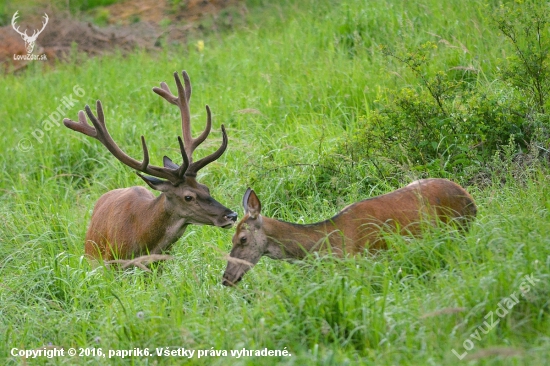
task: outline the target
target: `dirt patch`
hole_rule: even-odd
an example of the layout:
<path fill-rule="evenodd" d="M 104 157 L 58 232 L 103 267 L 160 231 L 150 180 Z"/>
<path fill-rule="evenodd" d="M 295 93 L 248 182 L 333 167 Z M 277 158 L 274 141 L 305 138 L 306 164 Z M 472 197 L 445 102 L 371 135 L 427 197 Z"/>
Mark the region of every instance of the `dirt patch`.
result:
<path fill-rule="evenodd" d="M 238 4 L 238 1 L 222 0 L 188 0 L 177 5 L 175 1 L 171 2 L 165 0 L 135 0 L 122 3 L 117 3 L 102 9 L 110 24 L 130 24 L 139 21 L 143 21 L 158 24 L 166 19 L 180 21 L 185 23 L 197 21 L 206 16 L 215 16 L 222 10 L 230 6 Z"/>
<path fill-rule="evenodd" d="M 34 11 L 32 16 L 19 15 L 16 25 L 22 33 L 27 28 L 27 34 L 31 35 L 35 29 L 40 29 L 44 20 L 43 16 L 46 11 L 49 17 L 47 25 L 37 38 L 32 54 L 39 58 L 47 58 L 46 62 L 52 66 L 56 60 L 68 60 L 73 49 L 88 55 L 100 55 L 117 49 L 126 52 L 139 48 L 144 49 L 154 49 L 167 42 L 184 43 L 192 33 L 218 30 L 220 23 L 226 28 L 233 18 L 230 11 L 244 15 L 246 9 L 242 0 L 186 0 L 176 5 L 166 0 L 129 0 L 106 7 L 94 9 L 90 14 L 104 21 L 108 25 L 101 27 L 72 17 L 64 13 L 50 10 L 42 11 Z M 28 55 L 22 36 L 15 31 L 12 26 L 0 27 L 0 72 L 16 72 L 26 67 L 32 60 L 24 60 Z M 205 29 L 202 23 L 206 19 L 211 19 L 209 29 Z"/>

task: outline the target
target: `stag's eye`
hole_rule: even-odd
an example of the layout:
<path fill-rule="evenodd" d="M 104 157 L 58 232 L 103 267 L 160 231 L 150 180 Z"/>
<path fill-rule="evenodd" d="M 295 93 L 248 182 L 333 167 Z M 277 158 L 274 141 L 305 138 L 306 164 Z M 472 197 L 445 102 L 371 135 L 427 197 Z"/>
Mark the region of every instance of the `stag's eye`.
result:
<path fill-rule="evenodd" d="M 247 240 L 246 236 L 244 236 L 240 238 L 240 243 L 242 244 L 246 244 Z"/>
<path fill-rule="evenodd" d="M 184 197 L 185 201 L 189 202 L 192 201 L 193 197 L 191 196 L 186 196 Z"/>

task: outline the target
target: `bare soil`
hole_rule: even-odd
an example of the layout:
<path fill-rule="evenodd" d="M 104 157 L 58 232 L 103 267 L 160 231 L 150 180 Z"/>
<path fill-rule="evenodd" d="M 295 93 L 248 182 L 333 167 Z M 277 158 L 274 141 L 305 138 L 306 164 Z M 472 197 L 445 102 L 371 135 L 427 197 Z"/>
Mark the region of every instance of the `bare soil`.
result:
<path fill-rule="evenodd" d="M 38 36 L 33 54 L 46 56 L 48 64 L 53 66 L 56 60 L 66 60 L 70 57 L 72 48 L 88 55 L 99 55 L 117 50 L 128 52 L 137 49 L 154 49 L 166 43 L 185 43 L 191 35 L 203 32 L 218 31 L 220 27 L 231 27 L 234 13 L 244 15 L 246 8 L 242 0 L 187 0 L 176 6 L 167 0 L 129 0 L 105 7 L 97 8 L 81 17 L 99 16 L 107 25 L 100 27 L 88 21 L 77 19 L 66 12 L 46 7 L 31 14 L 20 12 L 16 25 L 22 31 L 28 29 L 27 34 L 31 35 L 34 30 L 42 27 L 44 13 L 48 14 L 49 20 L 42 33 Z M 0 72 L 16 72 L 23 69 L 32 61 L 16 60 L 14 55 L 27 55 L 23 39 L 11 25 L 0 27 Z"/>

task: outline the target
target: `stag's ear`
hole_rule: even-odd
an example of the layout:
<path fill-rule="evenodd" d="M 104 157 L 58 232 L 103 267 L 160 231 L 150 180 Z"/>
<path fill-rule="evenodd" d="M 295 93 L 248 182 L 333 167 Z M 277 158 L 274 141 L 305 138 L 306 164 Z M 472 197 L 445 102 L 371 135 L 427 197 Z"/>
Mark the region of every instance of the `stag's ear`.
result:
<path fill-rule="evenodd" d="M 150 176 L 143 175 L 138 172 L 135 173 L 142 178 L 152 189 L 163 192 L 167 190 L 171 187 L 173 187 L 172 183 L 168 181 L 161 180 L 157 178 Z"/>
<path fill-rule="evenodd" d="M 169 157 L 165 156 L 163 158 L 163 166 L 166 168 L 174 169 L 178 169 L 179 167 L 177 164 L 173 163 L 171 159 Z"/>
<path fill-rule="evenodd" d="M 245 209 L 245 213 L 247 213 L 250 217 L 254 219 L 258 217 L 260 215 L 261 211 L 261 203 L 254 191 L 249 188 L 245 194 L 243 201 Z"/>

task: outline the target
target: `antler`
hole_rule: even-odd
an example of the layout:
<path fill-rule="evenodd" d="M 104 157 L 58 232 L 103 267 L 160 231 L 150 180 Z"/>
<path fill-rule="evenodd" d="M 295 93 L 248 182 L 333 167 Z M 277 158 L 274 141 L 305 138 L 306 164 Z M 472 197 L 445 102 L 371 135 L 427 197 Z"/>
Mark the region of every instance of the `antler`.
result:
<path fill-rule="evenodd" d="M 168 158 L 164 157 L 164 167 L 149 165 L 149 155 L 144 136 L 141 137 L 144 158 L 142 162 L 137 161 L 123 152 L 113 140 L 108 131 L 105 124 L 104 115 L 101 102 L 98 100 L 96 106 L 97 118 L 92 112 L 88 105 L 85 106 L 86 116 L 83 111 L 79 111 L 79 123 L 67 118 L 63 120 L 65 126 L 77 132 L 79 132 L 96 139 L 102 143 L 111 153 L 115 157 L 124 164 L 136 170 L 160 178 L 168 179 L 172 184 L 177 185 L 184 180 L 184 175 L 189 165 L 189 162 L 182 139 L 178 135 L 178 141 L 180 146 L 180 150 L 183 160 L 183 164 L 179 167 Z M 90 126 L 87 121 L 86 114 L 91 121 L 94 127 Z"/>
<path fill-rule="evenodd" d="M 195 150 L 207 137 L 211 130 L 211 112 L 209 106 L 206 104 L 207 120 L 205 129 L 197 138 L 193 138 L 191 132 L 191 122 L 189 104 L 192 89 L 189 77 L 185 69 L 182 74 L 184 80 L 185 88 L 182 84 L 177 72 L 174 73 L 174 77 L 178 91 L 178 96 L 173 95 L 168 86 L 165 82 L 161 82 L 160 87 L 153 88 L 153 91 L 171 103 L 178 106 L 181 114 L 183 138 L 186 147 L 185 151 L 190 163 L 185 175 L 190 176 L 196 176 L 197 172 L 205 166 L 219 158 L 223 154 L 227 147 L 227 136 L 224 125 L 221 126 L 223 138 L 222 144 L 218 150 L 194 163 L 191 156 Z"/>

